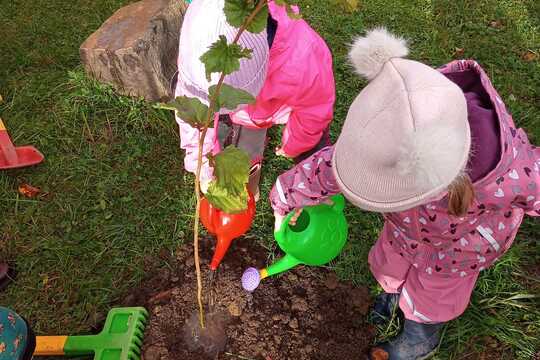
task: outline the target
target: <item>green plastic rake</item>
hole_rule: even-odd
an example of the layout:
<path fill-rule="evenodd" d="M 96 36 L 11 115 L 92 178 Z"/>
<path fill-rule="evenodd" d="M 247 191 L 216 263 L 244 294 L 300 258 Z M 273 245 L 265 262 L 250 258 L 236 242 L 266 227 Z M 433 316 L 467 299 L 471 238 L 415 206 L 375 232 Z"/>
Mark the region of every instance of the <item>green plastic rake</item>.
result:
<path fill-rule="evenodd" d="M 36 339 L 36 349 L 33 356 L 75 356 L 94 355 L 94 360 L 139 360 L 141 357 L 141 350 L 143 342 L 144 332 L 148 316 L 148 312 L 143 307 L 135 307 L 131 308 L 116 308 L 109 311 L 103 330 L 98 335 L 76 336 L 38 336 Z"/>

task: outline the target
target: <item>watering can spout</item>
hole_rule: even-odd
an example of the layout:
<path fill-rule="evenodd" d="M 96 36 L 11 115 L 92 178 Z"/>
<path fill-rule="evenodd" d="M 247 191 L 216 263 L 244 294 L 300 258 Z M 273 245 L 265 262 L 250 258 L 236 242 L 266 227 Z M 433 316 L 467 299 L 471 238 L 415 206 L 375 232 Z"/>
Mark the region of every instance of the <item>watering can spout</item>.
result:
<path fill-rule="evenodd" d="M 240 237 L 248 231 L 255 215 L 255 203 L 253 195 L 249 194 L 248 206 L 246 210 L 239 213 L 230 214 L 226 213 L 215 207 L 205 198 L 202 199 L 201 206 L 201 221 L 210 234 L 216 235 L 217 239 L 216 248 L 210 266 L 211 270 L 217 270 L 232 242 L 236 238 Z"/>
<path fill-rule="evenodd" d="M 293 256 L 289 254 L 285 254 L 283 257 L 273 264 L 265 269 L 261 271 L 261 276 L 262 278 L 275 275 L 289 270 L 302 263 L 302 262 Z"/>
<path fill-rule="evenodd" d="M 266 278 L 286 271 L 302 263 L 293 256 L 289 254 L 287 254 L 276 262 L 270 266 L 266 268 L 259 270 L 255 268 L 251 267 L 247 269 L 244 273 L 242 277 L 242 287 L 247 291 L 251 292 L 255 290 L 259 285 L 261 281 Z"/>
<path fill-rule="evenodd" d="M 212 259 L 210 265 L 211 270 L 216 271 L 219 266 L 231 244 L 233 239 L 224 237 L 218 236 L 216 246 L 216 248 Z"/>

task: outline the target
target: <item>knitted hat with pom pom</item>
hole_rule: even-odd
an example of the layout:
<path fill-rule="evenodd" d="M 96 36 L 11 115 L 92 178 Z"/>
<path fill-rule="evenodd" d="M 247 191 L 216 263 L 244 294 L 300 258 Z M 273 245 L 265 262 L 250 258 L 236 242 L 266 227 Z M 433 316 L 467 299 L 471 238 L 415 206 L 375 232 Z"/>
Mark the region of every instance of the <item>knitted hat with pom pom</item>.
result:
<path fill-rule="evenodd" d="M 408 49 L 405 41 L 382 28 L 378 28 L 355 40 L 349 54 L 350 60 L 359 74 L 371 81 L 357 97 L 351 106 L 334 152 L 333 167 L 336 178 L 345 196 L 355 205 L 365 210 L 381 212 L 395 212 L 409 209 L 428 202 L 443 192 L 465 169 L 469 155 L 471 140 L 466 101 L 461 89 L 437 71 L 421 63 L 402 58 L 408 54 Z"/>

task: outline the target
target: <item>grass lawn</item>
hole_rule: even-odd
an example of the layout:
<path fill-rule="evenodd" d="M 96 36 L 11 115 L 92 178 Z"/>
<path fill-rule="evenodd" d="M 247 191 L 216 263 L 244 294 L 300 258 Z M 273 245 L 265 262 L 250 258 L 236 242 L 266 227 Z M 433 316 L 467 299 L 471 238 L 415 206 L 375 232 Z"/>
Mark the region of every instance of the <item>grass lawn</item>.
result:
<path fill-rule="evenodd" d="M 0 105 L 0 113 L 17 144 L 34 143 L 46 156 L 46 163 L 35 168 L 0 173 L 0 257 L 17 263 L 19 274 L 17 283 L 0 294 L 0 304 L 11 307 L 31 320 L 39 333 L 75 333 L 87 331 L 101 322 L 108 309 L 147 274 L 168 265 L 161 260 L 165 252 L 173 254 L 190 244 L 193 205 L 192 176 L 183 172 L 175 124 L 171 114 L 154 110 L 144 102 L 117 96 L 107 87 L 98 85 L 86 78 L 79 64 L 78 47 L 113 11 L 129 1 L 115 0 L 0 0 L 0 21 L 3 25 L 0 43 L 0 93 L 6 101 Z M 476 59 L 481 63 L 504 98 L 518 125 L 526 129 L 533 143 L 540 144 L 540 2 L 536 0 L 428 1 L 415 0 L 361 1 L 361 10 L 355 14 L 343 14 L 326 1 L 302 0 L 305 16 L 334 51 L 337 88 L 336 120 L 333 125 L 333 137 L 337 135 L 349 105 L 365 83 L 353 75 L 346 61 L 347 46 L 354 35 L 374 25 L 383 25 L 411 39 L 411 57 L 438 67 L 458 56 Z M 528 218 L 513 248 L 492 268 L 482 273 L 467 313 L 446 328 L 438 358 L 480 358 L 474 353 L 490 346 L 505 359 L 530 359 L 540 350 L 540 262 L 539 221 Z M 378 290 L 367 268 L 366 255 L 382 224 L 381 217 L 351 208 L 347 210 L 352 232 L 346 250 L 334 266 L 338 276 Z M 268 203 L 262 200 L 251 235 L 270 249 L 273 220 Z M 267 194 L 276 176 L 291 164 L 269 155 L 264 169 L 263 196 Z M 18 195 L 17 187 L 24 182 L 39 187 L 46 194 L 38 199 L 26 199 Z M 380 330 L 380 337 L 392 335 L 396 326 Z M 535 60 L 526 62 L 523 55 L 532 50 Z"/>

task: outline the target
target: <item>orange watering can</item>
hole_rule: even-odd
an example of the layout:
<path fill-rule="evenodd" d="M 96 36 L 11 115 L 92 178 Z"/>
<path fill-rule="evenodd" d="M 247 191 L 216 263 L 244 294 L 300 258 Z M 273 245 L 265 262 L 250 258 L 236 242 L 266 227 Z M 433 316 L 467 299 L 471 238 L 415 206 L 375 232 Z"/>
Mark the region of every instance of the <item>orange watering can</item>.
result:
<path fill-rule="evenodd" d="M 18 168 L 35 165 L 40 163 L 44 160 L 44 156 L 35 148 L 31 146 L 27 146 L 15 147 L 10 138 L 1 118 L 0 121 L 0 170 Z"/>
<path fill-rule="evenodd" d="M 210 204 L 206 198 L 203 198 L 201 204 L 201 220 L 208 232 L 216 236 L 217 240 L 216 249 L 210 265 L 211 270 L 216 270 L 224 257 L 233 239 L 237 238 L 245 234 L 251 226 L 255 215 L 255 202 L 253 194 L 249 193 L 248 208 L 242 212 L 234 214 L 229 214 L 224 212 Z"/>

